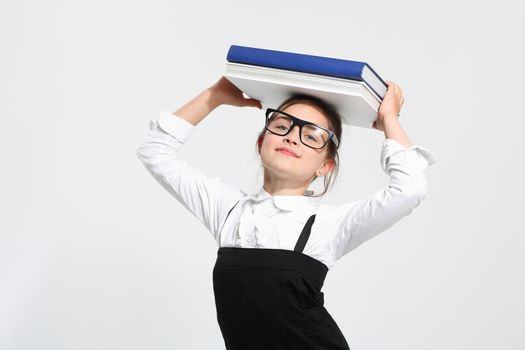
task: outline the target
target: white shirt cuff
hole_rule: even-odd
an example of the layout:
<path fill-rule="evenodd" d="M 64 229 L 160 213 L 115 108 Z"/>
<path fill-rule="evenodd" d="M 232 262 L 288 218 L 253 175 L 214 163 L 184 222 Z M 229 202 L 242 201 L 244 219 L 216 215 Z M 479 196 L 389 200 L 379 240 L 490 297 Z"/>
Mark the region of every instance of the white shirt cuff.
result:
<path fill-rule="evenodd" d="M 163 110 L 160 114 L 158 118 L 158 124 L 162 130 L 176 138 L 183 143 L 187 141 L 190 137 L 195 127 L 195 126 L 188 121 L 178 116 Z"/>
<path fill-rule="evenodd" d="M 389 157 L 392 157 L 398 154 L 403 157 L 407 160 L 410 159 L 408 163 L 416 165 L 415 168 L 419 168 L 420 172 L 421 171 L 428 166 L 436 163 L 437 160 L 433 152 L 426 148 L 416 145 L 409 148 L 405 147 L 396 140 L 387 138 L 384 142 L 380 158 L 382 168 L 386 173 L 387 162 Z"/>

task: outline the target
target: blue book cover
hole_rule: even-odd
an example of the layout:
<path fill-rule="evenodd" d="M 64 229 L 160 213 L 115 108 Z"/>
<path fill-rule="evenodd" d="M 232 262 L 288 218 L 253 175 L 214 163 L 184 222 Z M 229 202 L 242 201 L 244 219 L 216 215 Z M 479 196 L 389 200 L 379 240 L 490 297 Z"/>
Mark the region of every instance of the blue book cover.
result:
<path fill-rule="evenodd" d="M 368 85 L 373 92 L 382 100 L 386 93 L 387 89 L 387 85 L 379 75 L 365 62 L 356 61 L 320 56 L 289 52 L 235 45 L 231 45 L 227 55 L 227 61 L 231 62 L 301 72 L 345 79 L 361 81 Z"/>

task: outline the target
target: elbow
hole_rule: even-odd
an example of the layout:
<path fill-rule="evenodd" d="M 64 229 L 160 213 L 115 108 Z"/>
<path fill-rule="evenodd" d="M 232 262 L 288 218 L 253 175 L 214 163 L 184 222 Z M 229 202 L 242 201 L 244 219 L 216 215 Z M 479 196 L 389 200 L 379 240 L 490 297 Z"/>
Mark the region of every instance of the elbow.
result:
<path fill-rule="evenodd" d="M 140 161 L 144 162 L 146 158 L 144 152 L 143 146 L 142 144 L 138 146 L 135 151 L 136 156 Z"/>
<path fill-rule="evenodd" d="M 160 173 L 173 170 L 173 168 L 179 167 L 182 161 L 178 159 L 178 153 L 182 145 L 182 143 L 175 138 L 168 135 L 157 130 L 154 130 L 136 147 L 135 152 L 136 156 L 150 172 L 156 173 Z"/>
<path fill-rule="evenodd" d="M 389 186 L 396 194 L 402 201 L 406 203 L 406 206 L 412 209 L 416 207 L 426 198 L 427 194 L 427 181 L 424 172 L 416 176 L 412 176 L 404 181 L 391 181 Z"/>
<path fill-rule="evenodd" d="M 142 163 L 146 163 L 149 157 L 147 155 L 146 150 L 143 144 L 142 144 L 138 146 L 135 151 L 136 156 Z"/>
<path fill-rule="evenodd" d="M 415 187 L 406 188 L 399 192 L 399 196 L 401 197 L 401 201 L 404 203 L 404 207 L 407 208 L 408 212 L 412 212 L 415 208 L 419 206 L 422 201 L 426 198 L 427 192 L 427 185 L 426 183 L 419 186 Z"/>
<path fill-rule="evenodd" d="M 146 167 L 151 168 L 155 164 L 158 162 L 159 152 L 152 147 L 151 145 L 146 142 L 141 144 L 136 148 L 135 152 L 136 156 Z"/>
<path fill-rule="evenodd" d="M 418 188 L 411 194 L 413 206 L 414 208 L 418 206 L 426 197 L 427 193 L 427 186 L 426 184 Z"/>
<path fill-rule="evenodd" d="M 427 194 L 427 182 L 424 176 L 422 177 L 414 178 L 410 181 L 399 182 L 395 183 L 391 182 L 389 186 L 390 193 L 402 207 L 406 209 L 407 213 L 409 213 L 415 208 L 426 198 Z"/>

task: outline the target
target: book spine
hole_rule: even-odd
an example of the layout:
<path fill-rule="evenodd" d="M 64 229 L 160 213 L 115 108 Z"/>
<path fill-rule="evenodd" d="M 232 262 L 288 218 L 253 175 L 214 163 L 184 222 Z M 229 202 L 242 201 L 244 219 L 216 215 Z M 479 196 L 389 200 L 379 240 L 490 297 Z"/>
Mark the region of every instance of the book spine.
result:
<path fill-rule="evenodd" d="M 387 85 L 384 81 L 374 69 L 369 65 L 365 63 L 368 68 L 370 69 L 383 85 L 387 86 Z"/>
<path fill-rule="evenodd" d="M 370 65 L 366 64 L 363 70 L 363 80 L 374 92 L 377 95 L 382 99 L 383 99 L 386 93 L 387 88 L 387 84 L 383 80 L 375 71 Z"/>

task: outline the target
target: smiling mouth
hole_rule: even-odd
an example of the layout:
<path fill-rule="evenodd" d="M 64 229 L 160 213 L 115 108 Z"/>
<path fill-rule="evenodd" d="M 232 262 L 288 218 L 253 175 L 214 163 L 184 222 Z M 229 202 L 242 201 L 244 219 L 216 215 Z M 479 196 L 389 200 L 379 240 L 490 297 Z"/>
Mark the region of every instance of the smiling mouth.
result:
<path fill-rule="evenodd" d="M 297 156 L 290 152 L 286 150 L 282 149 L 278 149 L 277 151 L 283 154 L 294 158 L 298 158 Z"/>

